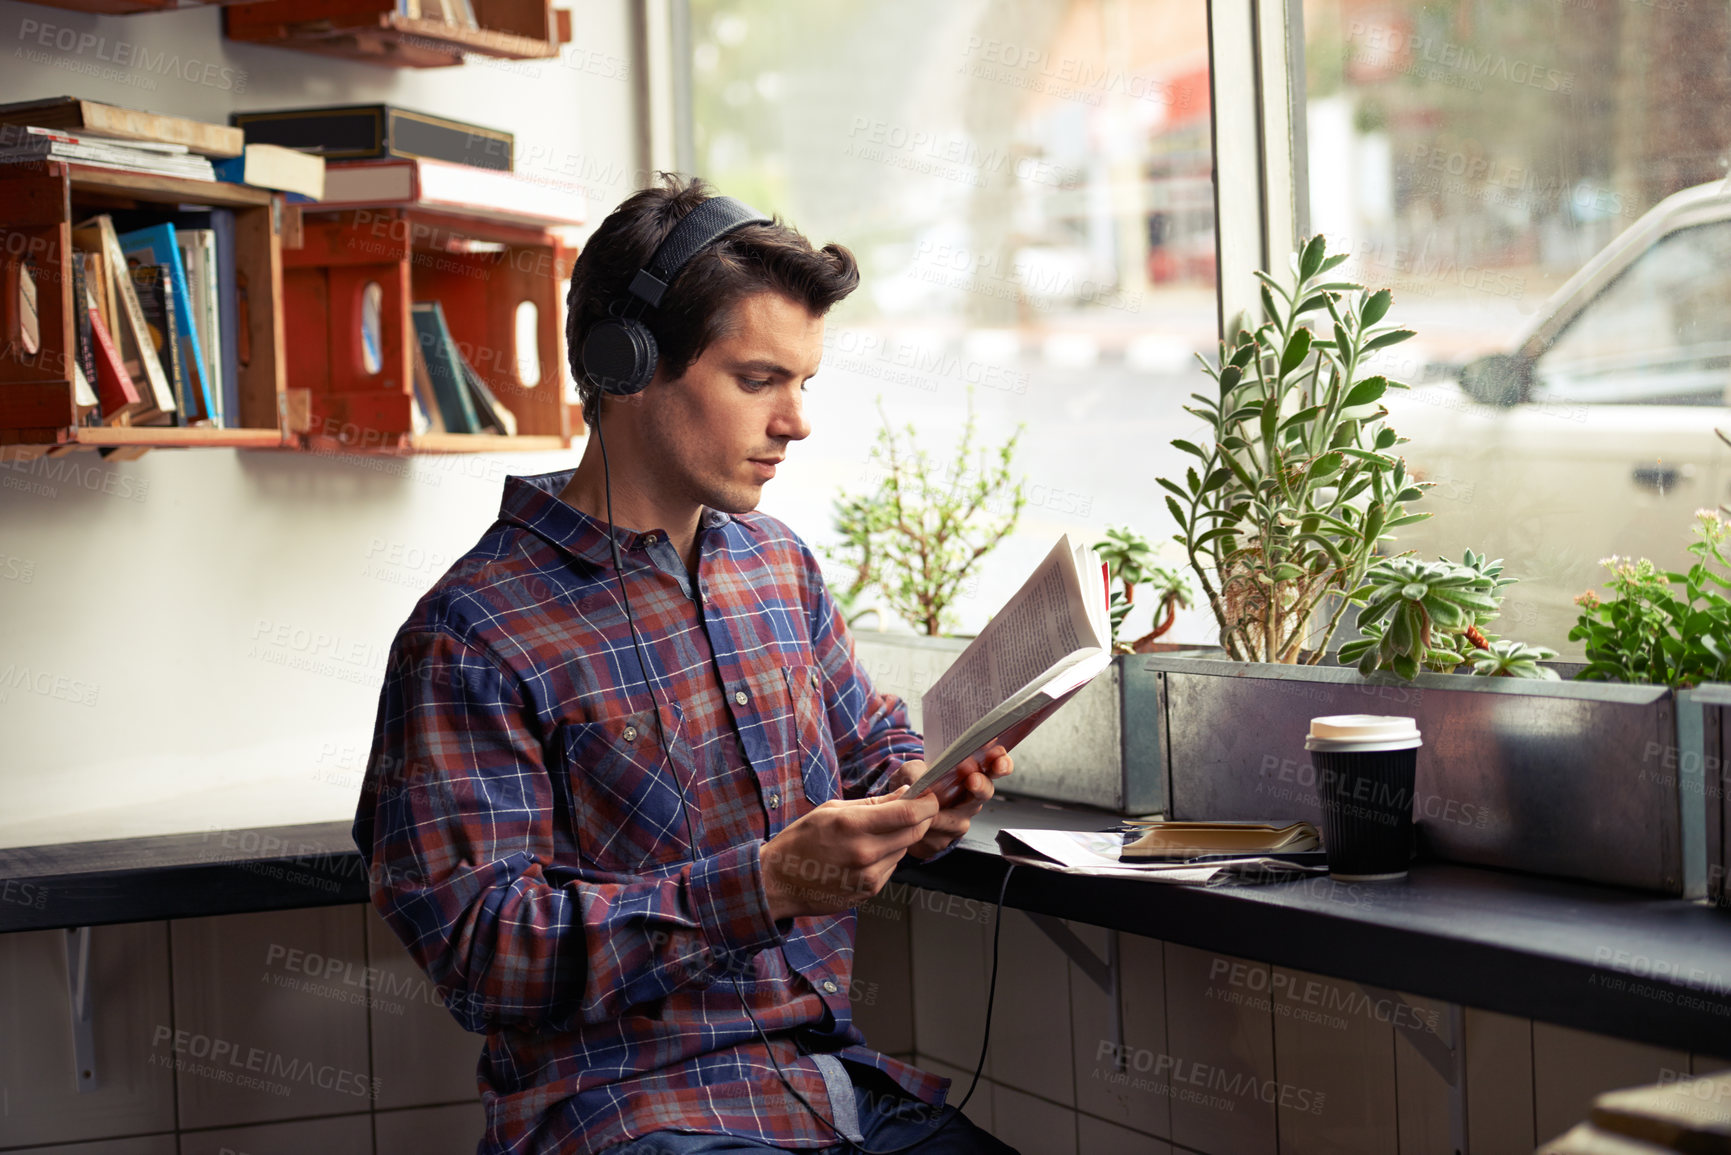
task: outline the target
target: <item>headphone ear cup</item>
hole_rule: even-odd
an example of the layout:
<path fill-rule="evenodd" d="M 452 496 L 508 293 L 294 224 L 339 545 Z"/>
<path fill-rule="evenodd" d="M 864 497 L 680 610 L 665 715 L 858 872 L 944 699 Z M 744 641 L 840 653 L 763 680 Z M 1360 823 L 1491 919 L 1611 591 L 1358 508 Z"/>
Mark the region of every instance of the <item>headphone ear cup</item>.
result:
<path fill-rule="evenodd" d="M 637 319 L 605 319 L 593 325 L 586 336 L 581 351 L 581 362 L 586 377 L 605 395 L 628 396 L 641 392 L 653 380 L 658 358 L 658 346 L 649 328 Z"/>

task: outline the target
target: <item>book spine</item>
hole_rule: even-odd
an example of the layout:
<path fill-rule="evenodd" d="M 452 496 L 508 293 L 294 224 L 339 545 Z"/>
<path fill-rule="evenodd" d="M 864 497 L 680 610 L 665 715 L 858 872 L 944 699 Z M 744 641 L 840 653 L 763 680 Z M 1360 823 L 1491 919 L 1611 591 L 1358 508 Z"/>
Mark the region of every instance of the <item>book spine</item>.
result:
<path fill-rule="evenodd" d="M 128 271 L 149 332 L 148 345 L 141 355 L 156 357 L 173 393 L 178 424 L 189 424 L 196 414 L 188 404 L 190 400 L 175 338 L 177 334 L 172 299 L 172 282 L 164 266 L 153 264 L 135 265 Z"/>
<path fill-rule="evenodd" d="M 230 427 L 240 427 L 242 422 L 240 399 L 240 317 L 235 217 L 232 209 L 213 209 L 210 216 L 215 252 L 214 284 L 220 336 L 221 358 L 220 376 L 224 417 Z"/>
<path fill-rule="evenodd" d="M 429 306 L 417 305 L 413 311 L 414 328 L 425 357 L 437 404 L 447 431 L 467 433 L 478 432 L 479 424 L 460 370 L 460 360 L 439 306 L 435 303 Z"/>
<path fill-rule="evenodd" d="M 138 388 L 126 370 L 118 350 L 100 316 L 92 310 L 90 314 L 93 348 L 97 364 L 96 386 L 104 420 L 108 424 L 121 424 L 145 407 Z"/>

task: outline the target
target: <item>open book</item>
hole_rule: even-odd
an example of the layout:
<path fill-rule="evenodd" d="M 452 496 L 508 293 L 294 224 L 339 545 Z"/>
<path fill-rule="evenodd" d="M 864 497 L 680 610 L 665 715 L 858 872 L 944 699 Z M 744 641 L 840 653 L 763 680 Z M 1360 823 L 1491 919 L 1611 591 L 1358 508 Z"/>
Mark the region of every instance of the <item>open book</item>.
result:
<path fill-rule="evenodd" d="M 1016 593 L 922 698 L 928 770 L 912 787 L 910 798 L 934 787 L 965 760 L 998 744 L 1009 750 L 1111 663 L 1111 636 L 1104 572 L 1088 546 L 1075 544 L 1066 533 Z"/>

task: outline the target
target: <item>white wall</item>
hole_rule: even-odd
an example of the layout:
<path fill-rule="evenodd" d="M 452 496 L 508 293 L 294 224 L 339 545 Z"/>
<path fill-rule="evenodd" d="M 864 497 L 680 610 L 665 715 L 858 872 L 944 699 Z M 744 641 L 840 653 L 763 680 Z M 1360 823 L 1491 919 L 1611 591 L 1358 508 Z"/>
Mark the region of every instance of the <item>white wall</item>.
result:
<path fill-rule="evenodd" d="M 577 452 L 370 460 L 255 451 L 155 450 L 136 462 L 110 464 L 90 452 L 0 466 L 0 846 L 350 818 L 368 745 L 389 641 L 417 598 L 491 524 L 505 476 L 569 467 Z M 400 71 L 224 40 L 217 10 L 97 18 L 0 0 L 0 103 L 65 94 L 221 122 L 231 110 L 380 100 L 516 132 L 520 170 L 570 181 L 594 224 L 634 186 L 627 0 L 587 0 L 574 4 L 575 41 L 558 60 Z"/>

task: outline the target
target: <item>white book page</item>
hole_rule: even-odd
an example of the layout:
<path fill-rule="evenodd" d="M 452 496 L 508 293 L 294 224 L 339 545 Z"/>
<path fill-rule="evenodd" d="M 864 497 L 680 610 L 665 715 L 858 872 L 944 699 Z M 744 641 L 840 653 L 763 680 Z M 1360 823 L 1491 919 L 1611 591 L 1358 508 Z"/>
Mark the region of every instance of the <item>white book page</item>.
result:
<path fill-rule="evenodd" d="M 1078 569 L 1077 554 L 1087 555 L 1087 547 L 1077 547 L 1066 533 L 1027 580 L 942 677 L 922 697 L 927 757 L 936 757 L 989 712 L 1047 674 L 1055 665 L 1083 649 L 1106 648 L 1109 640 L 1101 635 L 1083 583 L 1100 586 L 1097 575 Z M 1095 591 L 1094 601 L 1103 599 L 1103 587 Z"/>

